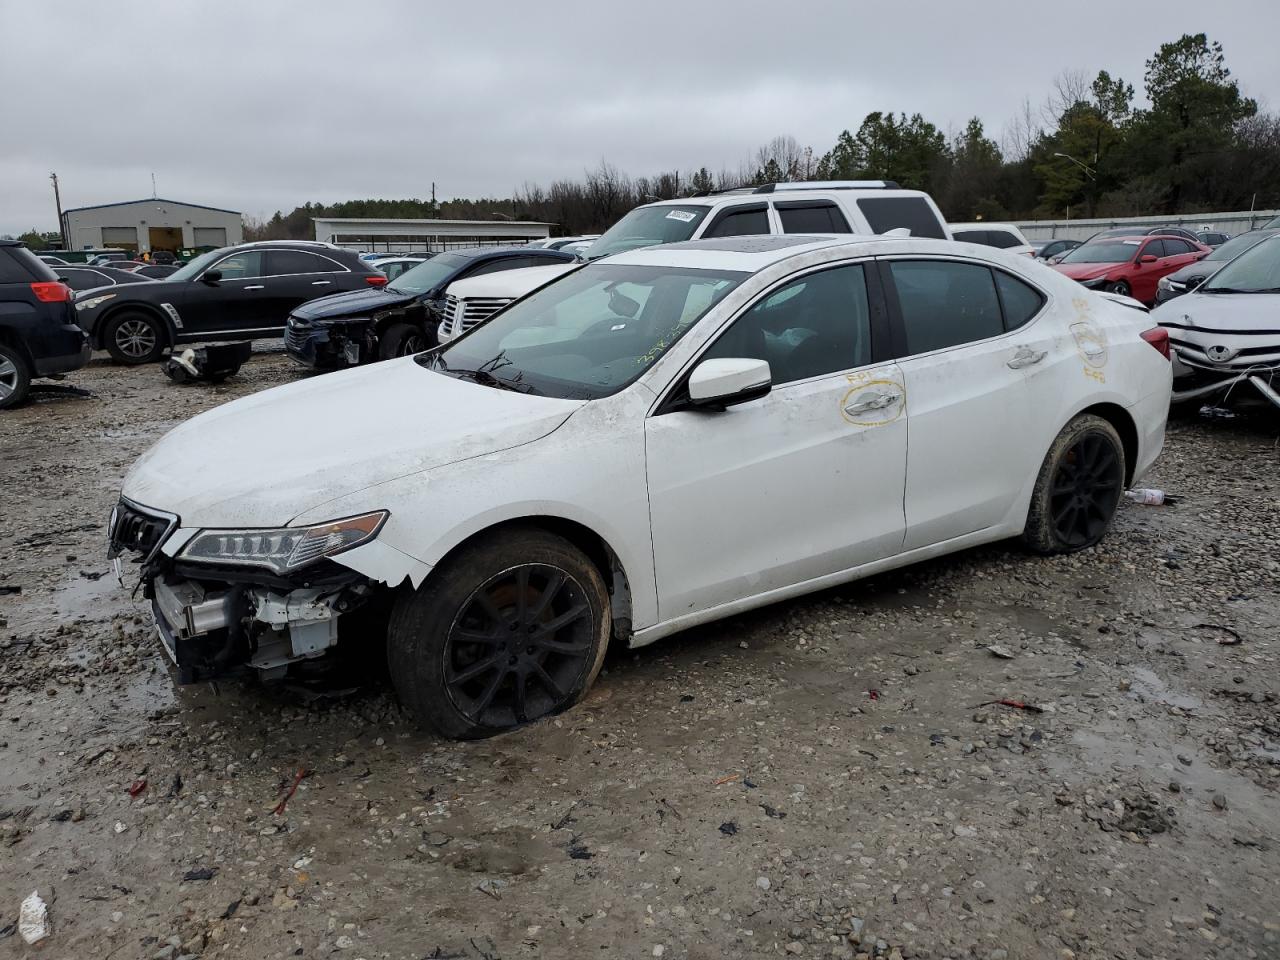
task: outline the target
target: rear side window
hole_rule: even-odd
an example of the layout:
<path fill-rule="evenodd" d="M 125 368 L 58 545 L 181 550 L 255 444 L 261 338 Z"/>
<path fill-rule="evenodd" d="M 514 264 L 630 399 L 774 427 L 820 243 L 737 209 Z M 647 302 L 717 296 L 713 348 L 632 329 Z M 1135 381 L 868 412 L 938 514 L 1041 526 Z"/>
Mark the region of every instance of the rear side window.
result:
<path fill-rule="evenodd" d="M 723 237 L 766 234 L 771 233 L 766 206 L 743 209 L 731 209 L 719 215 L 702 238 Z"/>
<path fill-rule="evenodd" d="M 1153 256 L 1159 258 L 1171 255 L 1165 245 L 1165 241 L 1157 239 L 1147 242 L 1140 252 L 1139 256 Z"/>
<path fill-rule="evenodd" d="M 1022 241 L 1015 235 L 1007 231 L 1001 230 L 990 230 L 988 233 L 988 242 L 990 246 L 1000 249 L 1007 249 L 1015 247 L 1022 246 Z"/>
<path fill-rule="evenodd" d="M 736 320 L 701 358 L 746 358 L 767 360 L 775 386 L 855 368 L 871 363 L 870 316 L 864 266 L 854 263 L 810 274 L 777 288 Z"/>
<path fill-rule="evenodd" d="M 903 227 L 911 231 L 911 236 L 940 239 L 946 239 L 946 234 L 938 216 L 923 197 L 868 197 L 857 200 L 858 206 L 874 233 L 881 234 Z"/>
<path fill-rule="evenodd" d="M 1193 252 L 1193 248 L 1188 241 L 1177 239 L 1165 239 L 1163 242 L 1166 256 L 1178 256 Z"/>
<path fill-rule="evenodd" d="M 115 285 L 116 281 L 99 272 L 90 270 L 72 270 L 58 275 L 61 280 L 74 290 L 79 291 L 98 287 Z"/>
<path fill-rule="evenodd" d="M 7 246 L 0 249 L 0 283 L 29 283 L 33 281 L 56 281 L 57 277 L 50 267 L 24 246 Z"/>
<path fill-rule="evenodd" d="M 1022 326 L 1035 316 L 1044 305 L 1045 299 L 1040 292 L 1028 284 L 1001 271 L 993 271 L 1003 313 L 1005 330 L 1012 330 Z"/>
<path fill-rule="evenodd" d="M 852 232 L 844 215 L 834 203 L 826 202 L 817 203 L 775 203 L 775 207 L 781 220 L 783 232 L 792 234 L 799 233 L 826 234 L 831 233 L 847 234 Z"/>
<path fill-rule="evenodd" d="M 508 270 L 521 268 L 529 265 L 530 258 L 518 257 L 508 257 L 488 260 L 460 275 L 468 278 L 501 272 Z"/>
<path fill-rule="evenodd" d="M 1003 318 L 992 272 L 986 266 L 948 261 L 890 261 L 890 269 L 899 300 L 907 354 L 914 355 L 990 338 L 1004 332 Z"/>
<path fill-rule="evenodd" d="M 308 252 L 287 249 L 269 251 L 267 255 L 268 265 L 268 275 L 275 276 L 335 272 L 339 270 L 339 266 L 332 261 Z"/>
<path fill-rule="evenodd" d="M 952 230 L 953 239 L 960 242 L 965 242 L 985 245 L 989 245 L 988 231 L 984 230 Z"/>

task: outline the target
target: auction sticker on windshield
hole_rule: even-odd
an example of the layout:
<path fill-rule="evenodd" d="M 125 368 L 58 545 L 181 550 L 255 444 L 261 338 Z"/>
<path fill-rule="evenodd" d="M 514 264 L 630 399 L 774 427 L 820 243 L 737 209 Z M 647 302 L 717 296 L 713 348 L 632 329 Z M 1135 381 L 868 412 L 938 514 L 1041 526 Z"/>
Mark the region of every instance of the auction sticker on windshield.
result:
<path fill-rule="evenodd" d="M 694 212 L 679 210 L 670 211 L 666 216 L 667 219 L 674 219 L 686 223 L 694 220 L 697 216 Z"/>

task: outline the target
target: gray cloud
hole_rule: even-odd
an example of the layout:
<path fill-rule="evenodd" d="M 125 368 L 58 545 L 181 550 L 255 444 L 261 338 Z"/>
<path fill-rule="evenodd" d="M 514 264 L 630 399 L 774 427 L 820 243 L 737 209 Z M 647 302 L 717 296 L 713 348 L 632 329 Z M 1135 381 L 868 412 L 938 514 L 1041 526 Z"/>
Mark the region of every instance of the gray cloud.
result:
<path fill-rule="evenodd" d="M 428 195 L 434 179 L 440 197 L 509 194 L 524 182 L 577 176 L 604 157 L 631 174 L 737 166 L 755 147 L 782 133 L 821 152 L 872 109 L 919 111 L 945 129 L 977 115 L 997 134 L 1027 96 L 1039 103 L 1059 71 L 1107 69 L 1141 87 L 1143 64 L 1159 43 L 1202 30 L 1225 45 L 1228 64 L 1250 94 L 1263 100 L 1280 85 L 1273 35 L 1280 22 L 1274 3 L 1252 0 L 1219 5 L 1171 0 L 1162 4 L 984 2 L 980 4 L 809 2 L 651 2 L 642 6 L 571 0 L 541 3 L 278 0 L 109 5 L 0 0 L 0 233 L 55 226 L 48 171 L 58 171 L 67 207 L 149 196 L 153 170 L 162 196 L 266 215 L 308 201 Z"/>

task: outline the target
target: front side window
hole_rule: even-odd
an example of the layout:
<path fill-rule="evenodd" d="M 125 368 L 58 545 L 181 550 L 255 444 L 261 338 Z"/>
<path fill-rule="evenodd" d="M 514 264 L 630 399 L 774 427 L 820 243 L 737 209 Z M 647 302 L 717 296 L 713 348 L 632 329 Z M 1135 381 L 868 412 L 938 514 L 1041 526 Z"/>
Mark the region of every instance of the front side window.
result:
<path fill-rule="evenodd" d="M 872 362 L 870 314 L 864 267 L 859 263 L 820 271 L 792 281 L 766 296 L 733 322 L 701 359 L 732 358 L 762 359 L 769 363 L 774 386 L 860 367 Z"/>
<path fill-rule="evenodd" d="M 224 258 L 216 263 L 213 268 L 221 272 L 221 280 L 232 280 L 256 278 L 265 276 L 262 251 L 243 251 Z"/>
<path fill-rule="evenodd" d="M 636 380 L 712 307 L 749 275 L 734 271 L 703 270 L 601 263 L 579 269 L 527 296 L 443 350 L 420 358 L 419 363 L 443 374 L 473 380 L 487 386 L 567 399 L 593 399 L 614 394 Z"/>
<path fill-rule="evenodd" d="M 994 337 L 1004 332 L 1002 314 L 991 269 L 981 265 L 948 261 L 890 261 L 890 268 L 899 301 L 907 354 L 914 355 Z"/>
<path fill-rule="evenodd" d="M 684 241 L 690 239 L 709 212 L 710 207 L 704 204 L 664 204 L 637 208 L 627 214 L 593 243 L 584 254 L 591 261 L 606 256 L 654 245 Z"/>
<path fill-rule="evenodd" d="M 728 237 L 769 234 L 770 230 L 767 207 L 763 205 L 746 209 L 730 209 L 721 213 L 703 236 L 703 239 L 718 237 Z"/>

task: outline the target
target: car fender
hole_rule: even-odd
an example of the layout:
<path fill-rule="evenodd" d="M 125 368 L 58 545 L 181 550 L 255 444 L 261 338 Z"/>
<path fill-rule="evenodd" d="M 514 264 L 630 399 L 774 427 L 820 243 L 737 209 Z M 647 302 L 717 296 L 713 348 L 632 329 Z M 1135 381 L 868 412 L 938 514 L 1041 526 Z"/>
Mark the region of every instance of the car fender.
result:
<path fill-rule="evenodd" d="M 95 348 L 104 348 L 104 332 L 107 325 L 116 314 L 130 311 L 146 313 L 160 321 L 170 344 L 176 342 L 177 329 L 171 316 L 162 306 L 144 301 L 128 301 L 109 305 L 99 314 L 91 320 L 89 329 Z"/>

